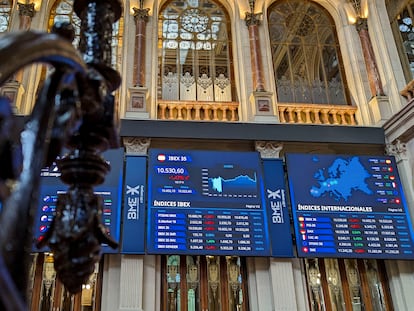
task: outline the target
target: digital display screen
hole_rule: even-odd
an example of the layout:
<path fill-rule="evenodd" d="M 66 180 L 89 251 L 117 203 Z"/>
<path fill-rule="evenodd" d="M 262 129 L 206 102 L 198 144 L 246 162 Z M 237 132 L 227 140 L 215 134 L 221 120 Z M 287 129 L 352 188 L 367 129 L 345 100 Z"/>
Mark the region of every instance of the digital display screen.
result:
<path fill-rule="evenodd" d="M 413 236 L 412 225 L 409 217 L 400 180 L 394 158 L 385 156 L 331 155 L 299 154 L 286 154 L 286 160 L 294 223 L 298 256 L 303 257 L 371 258 L 382 259 L 410 259 L 414 258 Z"/>
<path fill-rule="evenodd" d="M 230 152 L 169 150 L 151 149 L 149 154 L 148 177 L 148 219 L 147 252 L 156 254 L 160 253 L 222 255 L 259 256 L 270 256 L 270 248 L 268 238 L 268 229 L 263 189 L 263 182 L 259 154 L 255 152 Z"/>
<path fill-rule="evenodd" d="M 113 149 L 106 151 L 103 155 L 104 159 L 110 164 L 110 170 L 106 176 L 103 184 L 94 187 L 95 194 L 101 195 L 103 199 L 102 222 L 110 236 L 118 242 L 120 234 L 121 200 L 122 196 L 123 174 L 123 149 Z M 57 199 L 59 193 L 65 193 L 69 185 L 64 184 L 60 179 L 60 173 L 56 165 L 54 164 L 49 167 L 42 169 L 41 174 L 41 185 L 39 191 L 39 206 L 34 224 L 34 236 L 36 241 L 49 230 L 56 208 Z M 113 249 L 106 245 L 103 245 L 102 252 L 107 253 L 117 253 L 120 249 Z M 40 250 L 34 245 L 33 252 L 48 251 L 46 248 Z"/>
<path fill-rule="evenodd" d="M 147 178 L 147 156 L 134 156 L 126 155 L 125 172 L 124 203 L 123 215 L 122 238 L 121 254 L 145 254 L 145 214 L 146 208 Z"/>
<path fill-rule="evenodd" d="M 293 240 L 290 219 L 290 214 L 288 210 L 286 184 L 284 168 L 284 164 L 282 159 L 263 159 L 262 161 L 264 177 L 265 192 L 269 222 L 269 229 L 271 244 L 271 257 L 287 257 L 289 258 L 294 257 Z"/>

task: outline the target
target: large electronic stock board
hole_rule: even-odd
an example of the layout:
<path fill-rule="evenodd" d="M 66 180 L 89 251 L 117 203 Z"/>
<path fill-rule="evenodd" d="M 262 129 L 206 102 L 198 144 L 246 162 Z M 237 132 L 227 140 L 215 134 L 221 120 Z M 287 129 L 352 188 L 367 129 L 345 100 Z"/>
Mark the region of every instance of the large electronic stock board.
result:
<path fill-rule="evenodd" d="M 286 160 L 296 238 L 298 257 L 374 258 L 383 259 L 414 259 L 413 237 L 412 226 L 408 213 L 400 180 L 394 158 L 385 156 L 331 155 L 299 154 L 286 154 Z"/>
<path fill-rule="evenodd" d="M 103 153 L 103 156 L 110 165 L 111 169 L 106 176 L 103 184 L 94 187 L 95 193 L 101 195 L 103 200 L 102 222 L 110 236 L 119 242 L 120 235 L 121 201 L 122 197 L 124 153 L 122 148 L 109 150 Z M 64 184 L 60 179 L 60 174 L 55 163 L 49 167 L 42 169 L 41 174 L 41 185 L 39 190 L 40 194 L 39 199 L 39 205 L 34 224 L 34 236 L 36 240 L 45 234 L 49 229 L 56 207 L 58 194 L 66 192 L 68 185 Z M 113 249 L 106 245 L 101 249 L 105 253 L 117 253 L 120 249 Z M 33 251 L 37 252 L 42 251 L 49 251 L 46 247 L 40 250 L 33 246 Z"/>
<path fill-rule="evenodd" d="M 231 255 L 250 256 L 270 256 L 270 246 L 268 234 L 268 227 L 263 190 L 263 182 L 259 154 L 255 152 L 230 152 L 168 150 L 152 149 L 149 154 L 148 177 L 148 219 L 147 252 L 162 254 L 170 253 L 179 254 Z"/>

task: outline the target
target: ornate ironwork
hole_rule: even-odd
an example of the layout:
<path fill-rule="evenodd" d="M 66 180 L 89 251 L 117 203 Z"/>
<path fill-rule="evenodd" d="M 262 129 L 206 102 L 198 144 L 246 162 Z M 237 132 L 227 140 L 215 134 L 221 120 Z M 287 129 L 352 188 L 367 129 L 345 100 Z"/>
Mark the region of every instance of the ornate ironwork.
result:
<path fill-rule="evenodd" d="M 71 293 L 80 292 L 82 283 L 87 280 L 100 256 L 100 243 L 104 242 L 115 248 L 117 244 L 107 236 L 100 221 L 102 202 L 93 192 L 93 187 L 103 182 L 109 169 L 101 154 L 105 150 L 119 146 L 119 139 L 114 120 L 114 97 L 110 94 L 120 86 L 120 75 L 111 66 L 111 42 L 112 26 L 120 17 L 122 9 L 120 0 L 74 0 L 74 10 L 81 20 L 81 39 L 78 52 L 69 41 L 73 39 L 73 31 L 68 24 L 55 25 L 53 33 L 28 32 L 8 33 L 0 38 L 0 59 L 7 60 L 0 63 L 0 85 L 4 84 L 13 74 L 27 65 L 40 62 L 54 66 L 54 71 L 46 80 L 40 92 L 33 109 L 20 135 L 13 134 L 13 126 L 17 123 L 8 99 L 0 97 L 0 201 L 2 208 L 0 215 L 0 310 L 15 311 L 26 310 L 26 291 L 33 238 L 32 229 L 36 209 L 41 168 L 50 165 L 65 147 L 69 152 L 57 164 L 61 172 L 61 179 L 69 185 L 68 193 L 58 197 L 57 211 L 50 230 L 40 243 L 48 243 L 55 255 L 55 267 L 58 277 Z"/>

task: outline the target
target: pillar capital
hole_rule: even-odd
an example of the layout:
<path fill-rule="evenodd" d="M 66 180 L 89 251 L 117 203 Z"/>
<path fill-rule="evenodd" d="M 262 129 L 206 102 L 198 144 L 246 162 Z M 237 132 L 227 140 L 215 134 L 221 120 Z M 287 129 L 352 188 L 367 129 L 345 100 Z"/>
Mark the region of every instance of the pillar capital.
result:
<path fill-rule="evenodd" d="M 31 18 L 34 17 L 35 13 L 35 4 L 33 3 L 18 3 L 18 8 L 20 17 L 21 16 L 26 16 Z"/>
<path fill-rule="evenodd" d="M 134 12 L 133 14 L 134 18 L 134 19 L 137 23 L 137 21 L 142 21 L 147 22 L 149 17 L 149 8 L 138 8 L 134 7 L 132 8 Z"/>
<path fill-rule="evenodd" d="M 397 161 L 398 162 L 402 160 L 407 159 L 407 147 L 406 143 L 403 142 L 398 139 L 392 143 L 390 143 L 386 144 L 386 152 L 388 155 L 395 156 L 395 157 Z"/>
<path fill-rule="evenodd" d="M 280 158 L 280 152 L 282 151 L 283 147 L 283 143 L 279 142 L 271 141 L 256 141 L 255 144 L 255 149 L 260 153 L 261 157 L 261 158 L 270 159 L 276 159 Z"/>
<path fill-rule="evenodd" d="M 123 140 L 124 145 L 126 149 L 127 154 L 134 155 L 147 155 L 149 146 L 150 146 L 151 140 L 150 138 L 140 137 L 124 137 Z"/>
<path fill-rule="evenodd" d="M 261 20 L 262 13 L 256 13 L 246 12 L 245 14 L 245 18 L 246 26 L 248 27 L 254 25 L 260 26 Z"/>
<path fill-rule="evenodd" d="M 358 32 L 363 31 L 361 30 L 366 30 L 367 32 L 368 28 L 367 18 L 364 18 L 358 17 L 355 25 Z"/>

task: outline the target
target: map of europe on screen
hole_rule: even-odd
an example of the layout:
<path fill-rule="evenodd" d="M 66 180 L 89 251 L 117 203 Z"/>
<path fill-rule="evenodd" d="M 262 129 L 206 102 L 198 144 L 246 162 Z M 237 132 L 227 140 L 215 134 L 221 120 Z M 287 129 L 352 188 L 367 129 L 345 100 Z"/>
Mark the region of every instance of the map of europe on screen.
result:
<path fill-rule="evenodd" d="M 348 159 L 340 158 L 335 159 L 331 165 L 326 168 L 320 168 L 312 175 L 318 184 L 310 188 L 310 193 L 313 197 L 318 198 L 325 195 L 328 195 L 332 197 L 337 201 L 341 200 L 348 201 L 354 191 L 361 191 L 366 194 L 370 195 L 374 192 L 369 187 L 366 181 L 371 176 L 369 173 L 361 163 L 359 157 L 354 156 Z M 319 158 L 316 156 L 311 159 L 316 163 L 320 162 Z"/>

